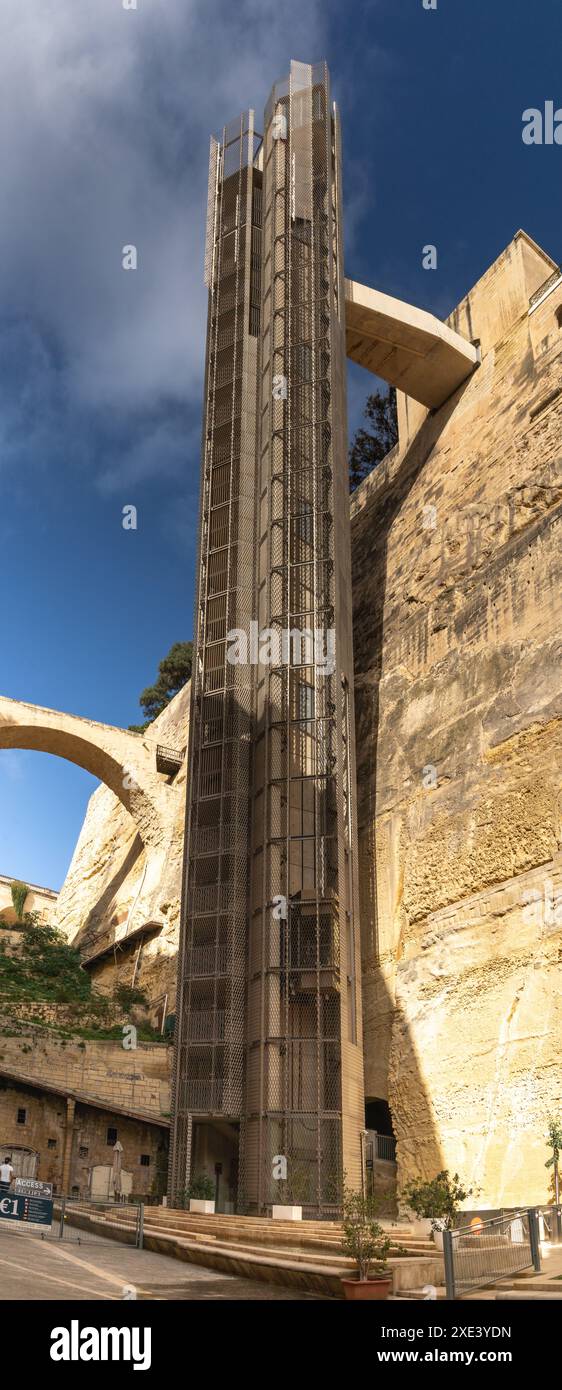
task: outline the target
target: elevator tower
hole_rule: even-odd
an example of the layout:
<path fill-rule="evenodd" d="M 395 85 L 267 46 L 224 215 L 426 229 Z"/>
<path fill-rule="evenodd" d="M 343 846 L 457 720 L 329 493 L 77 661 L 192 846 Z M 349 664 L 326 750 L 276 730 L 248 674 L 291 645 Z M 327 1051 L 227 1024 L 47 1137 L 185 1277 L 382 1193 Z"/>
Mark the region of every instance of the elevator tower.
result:
<path fill-rule="evenodd" d="M 178 1200 L 194 1175 L 217 1173 L 220 1206 L 266 1215 L 274 1203 L 299 1203 L 305 1215 L 334 1215 L 340 1206 L 343 1174 L 353 1188 L 362 1184 L 361 1133 L 364 1126 L 357 865 L 349 505 L 347 470 L 345 309 L 343 273 L 340 130 L 325 64 L 292 63 L 288 77 L 275 84 L 265 111 L 262 138 L 249 111 L 211 143 L 206 261 L 209 294 L 197 592 L 191 708 L 186 839 L 175 1054 L 171 1200 Z"/>

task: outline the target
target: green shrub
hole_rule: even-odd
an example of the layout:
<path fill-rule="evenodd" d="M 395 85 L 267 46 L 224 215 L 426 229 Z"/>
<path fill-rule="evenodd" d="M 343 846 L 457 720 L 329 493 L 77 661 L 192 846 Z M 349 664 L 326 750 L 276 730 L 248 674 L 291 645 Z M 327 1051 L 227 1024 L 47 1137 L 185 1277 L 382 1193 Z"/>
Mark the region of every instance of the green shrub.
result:
<path fill-rule="evenodd" d="M 8 956 L 5 952 L 0 952 L 0 993 L 19 1001 L 32 1000 L 36 1002 L 69 1002 L 90 1000 L 91 982 L 87 973 L 82 969 L 80 955 L 76 949 L 68 945 L 64 936 L 53 927 L 37 924 L 36 914 L 26 914 L 27 929 L 22 936 L 20 949 L 17 954 Z"/>
<path fill-rule="evenodd" d="M 179 1205 L 183 1208 L 188 1208 L 190 1199 L 207 1200 L 214 1200 L 215 1196 L 215 1185 L 212 1179 L 206 1174 L 200 1174 L 194 1178 L 186 1189 L 180 1194 L 179 1201 Z"/>
<path fill-rule="evenodd" d="M 113 991 L 113 998 L 123 1010 L 128 1011 L 136 1005 L 147 1006 L 147 995 L 144 989 L 123 984 L 118 984 Z"/>
<path fill-rule="evenodd" d="M 416 1180 L 409 1183 L 404 1190 L 404 1200 L 418 1217 L 431 1219 L 432 1229 L 452 1229 L 458 1219 L 461 1204 L 469 1197 L 477 1195 L 477 1189 L 463 1187 L 457 1172 L 451 1177 L 448 1170 L 443 1170 L 430 1180 Z"/>

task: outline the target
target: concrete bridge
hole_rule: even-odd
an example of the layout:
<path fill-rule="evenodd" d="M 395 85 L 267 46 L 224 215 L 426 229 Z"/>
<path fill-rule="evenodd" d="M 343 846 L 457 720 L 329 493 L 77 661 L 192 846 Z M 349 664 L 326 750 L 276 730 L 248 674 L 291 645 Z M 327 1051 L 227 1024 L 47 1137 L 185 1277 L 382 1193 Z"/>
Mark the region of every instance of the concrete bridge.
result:
<path fill-rule="evenodd" d="M 173 841 L 178 815 L 179 788 L 168 777 L 157 771 L 157 739 L 69 714 L 13 700 L 0 696 L 0 758 L 2 749 L 35 750 L 52 754 L 84 768 L 108 787 L 131 815 L 146 852 L 146 860 L 141 892 L 135 909 L 139 918 L 160 920 L 159 892 Z"/>
<path fill-rule="evenodd" d="M 0 697 L 0 748 L 42 751 L 63 758 L 83 768 L 108 786 L 130 813 L 146 848 L 159 847 L 166 832 L 174 790 L 156 770 L 157 740 L 66 713 Z"/>

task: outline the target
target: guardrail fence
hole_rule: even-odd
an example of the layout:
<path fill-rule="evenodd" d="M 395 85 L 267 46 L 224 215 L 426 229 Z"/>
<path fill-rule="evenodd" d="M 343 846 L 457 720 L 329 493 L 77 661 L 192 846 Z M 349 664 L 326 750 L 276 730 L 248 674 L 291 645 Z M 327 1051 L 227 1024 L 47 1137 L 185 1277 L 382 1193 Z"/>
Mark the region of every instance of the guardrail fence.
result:
<path fill-rule="evenodd" d="M 42 1239 L 82 1244 L 105 1242 L 109 1239 L 138 1248 L 143 1248 L 144 1218 L 144 1203 L 100 1201 L 63 1196 L 54 1200 L 52 1226 L 41 1231 Z"/>
<path fill-rule="evenodd" d="M 538 1209 L 539 1229 L 540 1240 L 545 1241 L 557 1245 L 562 1244 L 562 1206 L 546 1206 Z"/>
<path fill-rule="evenodd" d="M 444 1232 L 444 1252 L 447 1298 L 453 1300 L 473 1291 L 488 1286 L 532 1267 L 537 1272 L 541 1271 L 539 1213 L 537 1208 L 512 1212 L 489 1220 L 475 1220 L 472 1225 Z"/>

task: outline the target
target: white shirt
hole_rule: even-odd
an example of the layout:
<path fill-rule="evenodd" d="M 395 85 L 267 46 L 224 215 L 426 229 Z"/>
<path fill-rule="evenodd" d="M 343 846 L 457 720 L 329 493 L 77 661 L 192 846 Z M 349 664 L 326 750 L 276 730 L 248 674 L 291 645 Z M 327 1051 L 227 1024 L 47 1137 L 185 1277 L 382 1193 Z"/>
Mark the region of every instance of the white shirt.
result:
<path fill-rule="evenodd" d="M 9 1183 L 11 1182 L 14 1170 L 10 1163 L 2 1163 L 0 1166 L 0 1181 L 4 1183 Z"/>

